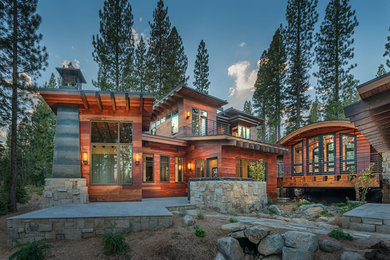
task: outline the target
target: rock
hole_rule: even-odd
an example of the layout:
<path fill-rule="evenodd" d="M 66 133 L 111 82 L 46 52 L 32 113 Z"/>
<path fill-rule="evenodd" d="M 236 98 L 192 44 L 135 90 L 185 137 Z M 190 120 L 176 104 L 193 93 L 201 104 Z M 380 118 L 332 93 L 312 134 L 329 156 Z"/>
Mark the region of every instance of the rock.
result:
<path fill-rule="evenodd" d="M 225 237 L 217 240 L 217 245 L 218 251 L 222 253 L 226 260 L 240 260 L 244 258 L 244 254 L 242 248 L 241 248 L 239 243 L 236 239 L 229 237 Z"/>
<path fill-rule="evenodd" d="M 323 208 L 319 207 L 311 207 L 307 209 L 306 208 L 305 212 L 307 215 L 312 216 L 316 216 L 320 215 L 320 214 L 323 210 Z"/>
<path fill-rule="evenodd" d="M 279 255 L 273 255 L 267 256 L 262 258 L 261 260 L 282 260 L 282 256 L 281 254 Z"/>
<path fill-rule="evenodd" d="M 284 245 L 284 241 L 281 235 L 277 233 L 274 234 L 270 235 L 269 235 L 265 237 L 265 238 L 261 240 L 258 246 L 258 252 L 263 255 L 268 256 L 268 255 L 281 254 Z"/>
<path fill-rule="evenodd" d="M 361 255 L 358 253 L 349 251 L 345 251 L 341 254 L 340 259 L 341 260 L 364 260 L 365 258 Z"/>
<path fill-rule="evenodd" d="M 226 259 L 223 255 L 223 254 L 218 251 L 216 256 L 215 259 L 216 260 L 226 260 Z"/>
<path fill-rule="evenodd" d="M 254 255 L 246 254 L 245 253 L 244 260 L 255 260 L 255 256 Z"/>
<path fill-rule="evenodd" d="M 244 231 L 236 231 L 238 232 L 233 232 L 229 234 L 229 236 L 237 239 L 238 238 L 244 238 L 245 236 L 245 235 Z"/>
<path fill-rule="evenodd" d="M 293 223 L 303 226 L 307 227 L 311 227 L 312 228 L 317 227 L 317 224 L 313 222 L 303 218 L 292 218 L 290 222 Z"/>
<path fill-rule="evenodd" d="M 326 217 L 322 217 L 324 216 L 320 217 L 319 216 L 319 221 L 326 222 L 327 222 L 330 220 Z"/>
<path fill-rule="evenodd" d="M 252 243 L 257 244 L 259 243 L 261 239 L 262 239 L 268 235 L 270 231 L 269 229 L 261 226 L 260 225 L 256 225 L 246 229 L 245 231 L 245 235 Z"/>
<path fill-rule="evenodd" d="M 314 253 L 306 250 L 296 248 L 284 247 L 283 246 L 282 253 L 282 259 L 285 260 L 314 260 Z"/>
<path fill-rule="evenodd" d="M 277 215 L 281 215 L 282 213 L 282 211 L 274 204 L 273 204 L 269 206 L 268 209 L 270 213 L 272 212 L 276 214 Z"/>
<path fill-rule="evenodd" d="M 194 218 L 190 215 L 185 215 L 183 219 L 183 223 L 188 226 L 192 226 L 195 222 Z"/>
<path fill-rule="evenodd" d="M 379 238 L 374 236 L 370 236 L 370 237 L 358 239 L 356 242 L 356 246 L 357 245 L 362 249 L 378 249 L 384 246 L 384 244 L 383 240 Z"/>
<path fill-rule="evenodd" d="M 283 234 L 283 237 L 285 241 L 286 246 L 295 248 L 302 249 L 307 251 L 314 252 L 318 249 L 318 239 L 317 235 L 307 232 L 292 231 L 288 231 Z"/>
<path fill-rule="evenodd" d="M 342 249 L 342 245 L 338 242 L 329 240 L 323 240 L 319 242 L 319 247 L 322 251 L 327 252 L 334 252 L 338 251 Z"/>
<path fill-rule="evenodd" d="M 328 208 L 322 204 L 318 203 L 316 204 L 305 204 L 300 206 L 299 209 L 302 211 L 306 211 L 310 208 L 314 208 L 319 207 L 323 209 L 320 211 L 324 210 L 328 211 Z"/>
<path fill-rule="evenodd" d="M 233 232 L 240 231 L 245 229 L 245 225 L 241 224 L 243 223 L 238 222 L 237 223 L 233 223 L 222 225 L 222 227 L 221 228 L 224 233 L 228 233 Z"/>

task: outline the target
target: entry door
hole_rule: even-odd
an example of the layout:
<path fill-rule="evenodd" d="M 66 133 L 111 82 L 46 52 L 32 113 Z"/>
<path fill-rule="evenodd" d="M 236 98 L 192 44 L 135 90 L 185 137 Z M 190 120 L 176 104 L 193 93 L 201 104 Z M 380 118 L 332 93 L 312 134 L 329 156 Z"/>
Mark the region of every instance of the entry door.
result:
<path fill-rule="evenodd" d="M 217 157 L 213 157 L 215 158 L 208 158 L 207 161 L 207 170 L 206 177 L 217 177 L 218 175 L 218 162 Z"/>
<path fill-rule="evenodd" d="M 206 136 L 207 134 L 207 112 L 205 111 L 201 111 L 200 114 L 200 121 L 201 125 L 200 130 L 200 135 L 202 136 Z"/>

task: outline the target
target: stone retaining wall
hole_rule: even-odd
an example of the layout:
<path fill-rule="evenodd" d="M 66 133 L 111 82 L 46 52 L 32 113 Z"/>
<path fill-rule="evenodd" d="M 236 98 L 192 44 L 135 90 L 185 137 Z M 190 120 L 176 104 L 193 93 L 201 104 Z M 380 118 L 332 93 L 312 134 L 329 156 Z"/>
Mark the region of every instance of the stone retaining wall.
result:
<path fill-rule="evenodd" d="M 132 232 L 136 232 L 148 230 L 159 230 L 170 227 L 173 222 L 172 216 L 144 216 L 140 217 L 117 217 L 83 218 L 72 218 L 36 219 L 25 219 L 11 218 L 7 220 L 8 228 L 8 244 L 10 245 L 14 244 L 14 240 L 21 242 L 36 241 L 41 239 L 58 240 L 66 239 L 69 240 L 73 240 L 97 236 L 113 230 L 131 230 Z"/>
<path fill-rule="evenodd" d="M 370 218 L 351 216 L 342 216 L 342 227 L 346 229 L 350 229 L 352 230 L 370 232 L 385 233 L 390 234 L 390 220 L 382 219 Z"/>
<path fill-rule="evenodd" d="M 216 210 L 223 213 L 235 212 L 240 213 L 258 212 L 267 205 L 266 182 L 257 182 L 250 180 L 213 180 L 190 180 L 190 199 L 191 203 L 202 209 L 207 209 Z"/>
<path fill-rule="evenodd" d="M 52 207 L 57 205 L 70 204 L 83 204 L 88 203 L 88 189 L 85 178 L 45 178 L 45 187 L 43 193 L 43 197 L 41 201 L 41 208 L 45 208 Z"/>

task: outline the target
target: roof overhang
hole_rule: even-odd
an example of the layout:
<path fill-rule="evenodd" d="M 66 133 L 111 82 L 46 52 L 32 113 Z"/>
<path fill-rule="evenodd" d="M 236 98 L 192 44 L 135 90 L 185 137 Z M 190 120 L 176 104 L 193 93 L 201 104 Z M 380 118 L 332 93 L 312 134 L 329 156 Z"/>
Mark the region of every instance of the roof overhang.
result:
<path fill-rule="evenodd" d="M 237 120 L 241 119 L 251 123 L 255 126 L 259 125 L 264 123 L 264 120 L 252 115 L 236 109 L 232 107 L 229 108 L 218 113 L 217 116 L 225 120 L 234 121 L 232 120 Z"/>
<path fill-rule="evenodd" d="M 188 145 L 188 142 L 184 140 L 173 138 L 172 138 L 161 136 L 154 135 L 143 133 L 142 136 L 142 140 L 144 141 L 170 145 L 185 147 Z"/>

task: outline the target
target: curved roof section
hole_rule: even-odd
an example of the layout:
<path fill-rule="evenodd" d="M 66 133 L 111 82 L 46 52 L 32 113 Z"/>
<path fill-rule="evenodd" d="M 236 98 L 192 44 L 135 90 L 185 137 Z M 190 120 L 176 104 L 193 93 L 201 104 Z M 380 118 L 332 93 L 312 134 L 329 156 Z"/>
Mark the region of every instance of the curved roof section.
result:
<path fill-rule="evenodd" d="M 279 144 L 287 146 L 294 144 L 304 138 L 310 137 L 315 135 L 328 133 L 334 131 L 338 131 L 348 129 L 358 130 L 357 129 L 352 122 L 341 120 L 335 120 L 333 121 L 324 121 L 311 124 L 300 128 L 292 132 L 279 140 Z"/>

